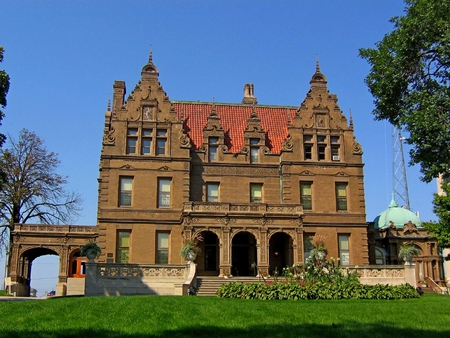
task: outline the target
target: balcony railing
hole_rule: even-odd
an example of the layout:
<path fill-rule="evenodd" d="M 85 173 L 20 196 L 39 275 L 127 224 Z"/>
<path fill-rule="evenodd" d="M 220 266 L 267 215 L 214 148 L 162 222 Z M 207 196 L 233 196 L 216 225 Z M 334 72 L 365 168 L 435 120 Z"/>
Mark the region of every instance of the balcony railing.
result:
<path fill-rule="evenodd" d="M 235 203 L 205 202 L 186 202 L 184 204 L 183 211 L 191 213 L 201 212 L 214 213 L 212 212 L 225 213 L 258 213 L 271 214 L 269 213 L 278 214 L 296 214 L 300 215 L 303 214 L 303 208 L 301 205 L 287 204 L 276 204 L 254 203 L 245 203 L 239 204 Z"/>
<path fill-rule="evenodd" d="M 84 226 L 62 225 L 51 225 L 29 224 L 15 224 L 13 232 L 46 232 L 69 233 L 93 233 L 97 231 L 97 228 L 94 226 Z"/>

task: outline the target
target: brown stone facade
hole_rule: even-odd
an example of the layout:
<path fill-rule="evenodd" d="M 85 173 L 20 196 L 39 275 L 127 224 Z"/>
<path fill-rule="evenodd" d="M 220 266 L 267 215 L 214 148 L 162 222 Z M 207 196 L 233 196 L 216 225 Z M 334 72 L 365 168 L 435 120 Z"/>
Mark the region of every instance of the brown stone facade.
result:
<path fill-rule="evenodd" d="M 348 122 L 337 104 L 337 96 L 328 92 L 326 79 L 318 66 L 310 81 L 311 87 L 300 107 L 260 105 L 254 96 L 253 85 L 245 85 L 242 103 L 191 102 L 171 101 L 158 81 L 159 73 L 151 57 L 141 71 L 141 79 L 127 99 L 124 81 L 115 81 L 112 107 L 106 111 L 100 165 L 98 209 L 99 243 L 103 250 L 98 262 L 149 264 L 183 264 L 180 251 L 184 243 L 200 234 L 204 238 L 200 245 L 202 252 L 196 261 L 199 274 L 226 276 L 270 275 L 288 265 L 305 262 L 310 235 L 323 235 L 330 257 L 340 257 L 345 264 L 362 265 L 369 263 L 367 228 L 365 217 L 364 179 L 361 146 L 355 139 L 352 120 Z"/>

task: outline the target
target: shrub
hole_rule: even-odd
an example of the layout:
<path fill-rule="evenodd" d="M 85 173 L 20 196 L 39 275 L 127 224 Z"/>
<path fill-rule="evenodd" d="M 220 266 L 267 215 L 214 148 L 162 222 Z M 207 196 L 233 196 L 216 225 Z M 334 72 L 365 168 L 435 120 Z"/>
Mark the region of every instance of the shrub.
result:
<path fill-rule="evenodd" d="M 352 281 L 346 281 L 338 283 L 330 283 L 322 282 L 302 284 L 298 282 L 277 282 L 270 284 L 266 284 L 257 282 L 248 284 L 240 282 L 233 282 L 224 284 L 216 291 L 217 297 L 228 298 L 255 299 L 268 300 L 294 300 L 327 299 L 333 300 L 344 299 L 395 299 L 420 298 L 417 292 L 411 285 L 405 284 L 397 286 L 381 285 L 363 285 L 358 282 Z"/>

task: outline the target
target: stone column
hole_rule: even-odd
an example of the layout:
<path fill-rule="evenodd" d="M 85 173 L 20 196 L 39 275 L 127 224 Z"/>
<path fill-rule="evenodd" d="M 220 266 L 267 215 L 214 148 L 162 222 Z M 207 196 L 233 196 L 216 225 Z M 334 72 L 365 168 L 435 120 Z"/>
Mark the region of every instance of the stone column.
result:
<path fill-rule="evenodd" d="M 219 246 L 219 251 L 220 251 L 219 255 L 220 259 L 219 268 L 219 277 L 226 277 L 231 276 L 231 253 L 230 232 L 230 228 L 226 228 L 222 230 Z"/>

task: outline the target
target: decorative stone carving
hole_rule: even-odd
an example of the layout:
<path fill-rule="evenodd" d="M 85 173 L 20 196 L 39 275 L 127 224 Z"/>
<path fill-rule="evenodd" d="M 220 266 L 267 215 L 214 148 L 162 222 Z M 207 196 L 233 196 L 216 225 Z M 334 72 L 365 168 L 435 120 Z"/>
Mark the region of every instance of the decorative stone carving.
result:
<path fill-rule="evenodd" d="M 417 235 L 419 235 L 419 232 L 415 224 L 413 224 L 410 220 L 408 223 L 404 224 L 403 231 L 403 235 L 408 236 L 410 236 L 414 234 Z"/>
<path fill-rule="evenodd" d="M 184 130 L 182 134 L 180 137 L 180 147 L 185 148 L 191 148 L 191 141 L 188 135 L 184 133 Z"/>
<path fill-rule="evenodd" d="M 289 134 L 288 134 L 282 145 L 282 151 L 292 152 L 293 150 L 293 144 L 292 140 L 293 140 L 292 136 Z"/>
<path fill-rule="evenodd" d="M 217 220 L 218 222 L 224 224 L 222 225 L 229 226 L 230 224 L 234 224 L 236 223 L 236 219 L 231 219 L 228 217 L 219 218 L 221 217 L 217 218 Z"/>
<path fill-rule="evenodd" d="M 363 154 L 362 148 L 360 144 L 355 140 L 355 136 L 354 138 L 352 148 L 352 153 L 356 155 L 360 155 Z"/>
<path fill-rule="evenodd" d="M 114 132 L 115 134 L 115 130 L 112 126 L 111 129 L 104 134 L 103 139 L 103 145 L 115 145 L 115 137 Z"/>

